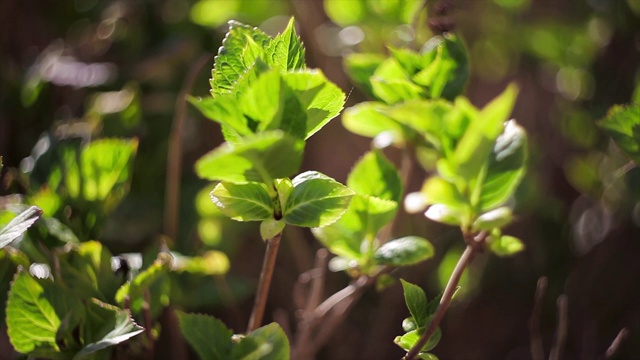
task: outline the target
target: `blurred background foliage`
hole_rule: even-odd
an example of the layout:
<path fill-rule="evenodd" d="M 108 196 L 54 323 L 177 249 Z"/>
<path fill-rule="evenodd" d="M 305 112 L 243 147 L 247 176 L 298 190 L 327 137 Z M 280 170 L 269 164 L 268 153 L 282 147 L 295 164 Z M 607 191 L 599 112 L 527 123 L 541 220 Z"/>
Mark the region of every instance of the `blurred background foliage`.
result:
<path fill-rule="evenodd" d="M 9 0 L 0 2 L 0 151 L 4 165 L 0 194 L 30 193 L 21 173 L 34 170 L 34 160 L 48 151 L 41 143 L 97 137 L 136 137 L 138 143 L 129 192 L 105 222 L 83 237 L 100 239 L 115 254 L 137 252 L 157 245 L 164 230 L 165 178 L 170 135 L 175 114 L 182 103 L 181 90 L 194 95 L 206 95 L 213 59 L 230 18 L 254 25 L 272 36 L 283 29 L 291 16 L 295 16 L 311 67 L 319 67 L 349 95 L 348 106 L 367 100 L 365 93 L 352 85 L 342 69 L 343 56 L 355 52 L 387 53 L 387 46 L 401 47 L 424 43 L 435 31 L 451 30 L 460 36 L 468 48 L 471 79 L 464 94 L 481 107 L 513 80 L 522 88 L 513 114 L 530 135 L 530 168 L 516 199 L 517 221 L 508 230 L 525 242 L 527 250 L 509 259 L 480 256 L 462 282 L 463 290 L 442 325 L 443 339 L 433 352 L 443 359 L 525 359 L 530 356 L 528 322 L 532 312 L 537 278 L 547 276 L 550 284 L 542 302 L 541 329 L 545 349 L 551 348 L 557 322 L 556 297 L 568 295 L 568 333 L 565 358 L 595 359 L 602 356 L 621 328 L 628 327 L 630 336 L 621 346 L 618 359 L 640 358 L 640 285 L 635 278 L 640 271 L 640 172 L 596 125 L 612 105 L 640 101 L 640 0 L 598 0 L 576 1 L 530 0 L 430 1 L 422 17 L 411 16 L 422 0 L 111 0 L 23 1 Z M 230 258 L 230 274 L 202 284 L 185 276 L 171 302 L 187 311 L 209 312 L 221 318 L 237 332 L 244 330 L 263 253 L 256 228 L 222 218 L 208 198 L 212 186 L 194 176 L 194 160 L 222 142 L 219 130 L 190 107 L 185 125 L 179 211 L 180 221 L 176 238 L 167 240 L 172 250 L 188 255 L 219 249 Z M 403 352 L 392 343 L 406 312 L 398 283 L 379 294 L 370 289 L 319 355 L 323 359 L 398 359 Z M 308 232 L 291 228 L 286 231 L 266 315 L 289 329 L 295 322 L 297 275 L 313 267 L 313 254 L 320 245 Z M 436 245 L 436 259 L 394 274 L 424 287 L 430 297 L 440 292 L 463 246 L 458 232 L 413 215 L 401 214 L 395 235 L 423 235 Z M 343 182 L 353 163 L 370 147 L 368 140 L 349 133 L 336 120 L 309 141 L 303 169 L 315 169 Z M 173 340 L 159 343 L 171 351 L 155 351 L 158 359 L 176 355 L 176 332 L 167 327 L 161 336 Z M 341 288 L 348 280 L 342 273 L 328 277 L 327 294 Z M 425 174 L 415 170 L 406 191 L 418 190 Z M 208 55 L 207 65 L 199 70 L 195 64 Z M 191 85 L 187 80 L 190 70 L 198 74 Z M 399 152 L 388 154 L 398 162 Z"/>

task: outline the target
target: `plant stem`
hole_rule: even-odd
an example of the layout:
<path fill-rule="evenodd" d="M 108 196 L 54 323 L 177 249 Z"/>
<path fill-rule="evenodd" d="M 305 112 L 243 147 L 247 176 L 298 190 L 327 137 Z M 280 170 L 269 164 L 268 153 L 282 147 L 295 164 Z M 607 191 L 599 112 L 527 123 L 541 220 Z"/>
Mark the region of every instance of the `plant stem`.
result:
<path fill-rule="evenodd" d="M 414 360 L 436 330 L 443 318 L 450 304 L 464 270 L 466 269 L 473 258 L 478 251 L 478 247 L 469 243 L 458 261 L 446 286 L 437 309 L 432 320 L 426 330 L 419 339 L 403 359 L 406 360 Z M 479 241 L 483 239 L 479 239 L 477 240 L 470 240 L 473 241 Z"/>
<path fill-rule="evenodd" d="M 605 359 L 611 359 L 616 353 L 623 341 L 627 338 L 629 331 L 627 328 L 622 328 L 610 346 L 607 350 L 605 354 Z"/>
<path fill-rule="evenodd" d="M 544 348 L 540 332 L 540 320 L 542 309 L 542 304 L 547 287 L 548 281 L 546 277 L 542 277 L 538 279 L 535 295 L 535 300 L 533 309 L 529 324 L 530 330 L 530 341 L 532 360 L 544 360 Z"/>
<path fill-rule="evenodd" d="M 563 295 L 559 296 L 557 300 L 558 316 L 558 321 L 556 335 L 556 340 L 554 346 L 551 350 L 549 360 L 561 360 L 563 355 L 564 349 L 567 333 L 567 314 L 568 300 L 567 295 Z"/>
<path fill-rule="evenodd" d="M 276 260 L 279 246 L 282 235 L 282 231 L 270 239 L 266 241 L 267 246 L 261 272 L 256 296 L 254 304 L 247 328 L 247 333 L 250 333 L 260 327 L 263 318 L 267 300 Z"/>

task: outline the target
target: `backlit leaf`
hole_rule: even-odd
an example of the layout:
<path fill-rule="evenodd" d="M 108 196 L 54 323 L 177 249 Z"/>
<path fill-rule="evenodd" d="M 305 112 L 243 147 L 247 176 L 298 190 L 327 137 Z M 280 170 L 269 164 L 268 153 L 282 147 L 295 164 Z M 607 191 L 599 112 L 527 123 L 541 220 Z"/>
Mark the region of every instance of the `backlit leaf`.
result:
<path fill-rule="evenodd" d="M 598 125 L 604 129 L 613 139 L 620 148 L 633 160 L 640 165 L 640 103 L 636 103 L 628 106 L 613 106 L 609 111 L 606 117 L 598 122 Z"/>
<path fill-rule="evenodd" d="M 384 244 L 377 249 L 374 255 L 375 261 L 379 264 L 398 266 L 407 266 L 416 264 L 429 258 L 434 255 L 434 249 L 430 242 L 423 238 L 415 236 L 409 236 L 389 241 Z"/>
<path fill-rule="evenodd" d="M 200 314 L 189 314 L 177 311 L 177 314 L 181 331 L 187 341 L 202 360 L 226 360 L 231 358 L 232 344 L 231 339 L 233 332 L 227 328 L 223 322 L 211 316 Z"/>
<path fill-rule="evenodd" d="M 294 19 L 291 18 L 285 30 L 274 38 L 269 44 L 266 50 L 267 62 L 274 67 L 282 71 L 299 69 L 304 68 L 305 62 L 305 50 L 300 39 L 296 34 L 294 26 Z"/>
<path fill-rule="evenodd" d="M 212 200 L 223 214 L 235 220 L 242 221 L 258 221 L 273 218 L 274 212 L 274 200 L 270 197 L 265 184 L 256 182 L 240 183 L 236 184 L 224 181 L 217 184 L 210 195 Z"/>
<path fill-rule="evenodd" d="M 412 316 L 414 321 L 418 327 L 423 327 L 427 324 L 425 322 L 428 316 L 428 303 L 426 295 L 423 289 L 418 286 L 401 279 L 401 284 L 402 284 L 405 302 Z"/>
<path fill-rule="evenodd" d="M 36 206 L 32 206 L 19 214 L 14 218 L 4 227 L 0 231 L 0 249 L 4 247 L 19 237 L 40 218 L 42 214 L 42 210 Z"/>
<path fill-rule="evenodd" d="M 381 199 L 399 202 L 402 195 L 402 182 L 398 173 L 393 164 L 388 161 L 380 151 L 372 151 L 367 153 L 361 158 L 358 161 L 350 173 L 347 180 L 347 186 L 353 190 L 358 194 L 374 196 Z"/>
<path fill-rule="evenodd" d="M 384 61 L 385 57 L 379 54 L 367 53 L 353 53 L 344 57 L 344 67 L 347 74 L 356 85 L 366 92 L 366 94 L 372 97 L 373 95 L 373 90 L 371 84 L 370 79 L 379 65 Z"/>

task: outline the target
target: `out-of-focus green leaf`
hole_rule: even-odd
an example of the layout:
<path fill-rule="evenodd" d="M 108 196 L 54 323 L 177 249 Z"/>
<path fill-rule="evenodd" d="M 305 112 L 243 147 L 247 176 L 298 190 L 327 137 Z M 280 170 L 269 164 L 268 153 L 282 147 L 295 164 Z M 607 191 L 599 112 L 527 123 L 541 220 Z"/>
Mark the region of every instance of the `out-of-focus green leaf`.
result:
<path fill-rule="evenodd" d="M 429 96 L 434 99 L 441 97 L 445 99 L 452 100 L 462 93 L 469 75 L 468 62 L 465 48 L 460 39 L 451 33 L 444 35 L 439 35 L 433 38 L 426 43 L 422 55 L 422 69 L 413 77 L 413 81 L 420 85 L 425 86 L 428 90 Z"/>
<path fill-rule="evenodd" d="M 7 225 L 0 230 L 0 249 L 4 247 L 19 237 L 40 218 L 42 214 L 42 210 L 36 206 L 31 206 L 11 220 Z"/>
<path fill-rule="evenodd" d="M 495 228 L 500 228 L 506 225 L 511 222 L 512 218 L 512 210 L 508 207 L 500 207 L 480 215 L 473 223 L 473 228 L 476 230 L 483 230 L 487 231 L 491 230 Z"/>
<path fill-rule="evenodd" d="M 425 213 L 425 217 L 434 221 L 450 225 L 466 227 L 467 224 L 466 213 L 461 210 L 442 204 L 436 204 L 429 207 Z"/>
<path fill-rule="evenodd" d="M 256 182 L 271 183 L 273 179 L 288 177 L 297 172 L 301 162 L 304 145 L 303 140 L 295 138 L 279 130 L 250 135 L 242 139 L 242 143 L 236 144 L 226 143 L 205 155 L 197 161 L 195 166 L 197 174 L 201 177 L 210 180 L 228 181 L 236 183 L 252 181 Z"/>
<path fill-rule="evenodd" d="M 352 0 L 348 1 L 336 0 L 324 0 L 324 7 L 327 14 L 336 24 L 343 26 L 347 26 L 361 21 L 366 16 L 366 3 L 362 0 Z"/>
<path fill-rule="evenodd" d="M 251 360 L 255 359 L 266 360 L 281 360 L 290 358 L 290 348 L 288 338 L 282 329 L 275 323 L 271 323 L 255 330 L 245 336 L 233 349 L 231 358 L 241 360 Z"/>
<path fill-rule="evenodd" d="M 515 237 L 503 235 L 498 237 L 489 237 L 489 247 L 492 252 L 497 255 L 503 257 L 510 256 L 515 254 L 524 250 L 525 247 L 523 242 L 519 239 Z"/>
<path fill-rule="evenodd" d="M 181 331 L 187 341 L 202 360 L 223 360 L 230 359 L 233 344 L 231 340 L 233 332 L 227 328 L 223 322 L 211 316 L 200 314 L 189 314 L 177 311 L 177 314 Z"/>
<path fill-rule="evenodd" d="M 268 36 L 258 29 L 235 21 L 229 21 L 229 29 L 216 57 L 214 67 L 212 71 L 212 78 L 210 82 L 213 97 L 225 94 L 234 94 L 236 90 L 236 85 L 240 78 L 249 72 L 249 69 L 253 67 L 257 59 L 264 55 L 264 50 L 271 40 Z"/>
<path fill-rule="evenodd" d="M 451 142 L 450 135 L 446 132 L 448 124 L 446 123 L 453 109 L 453 105 L 441 100 L 411 100 L 388 108 L 384 113 L 396 121 L 409 127 L 417 133 L 422 135 L 426 141 L 438 150 L 443 151 L 443 146 L 447 146 Z"/>
<path fill-rule="evenodd" d="M 359 227 L 355 227 L 349 222 L 338 220 L 337 222 L 327 226 L 319 228 L 314 228 L 311 230 L 315 237 L 331 252 L 345 259 L 347 264 L 351 260 L 360 260 L 364 256 L 361 252 L 361 243 L 365 237 L 365 231 Z M 349 215 L 348 211 L 341 219 Z"/>
<path fill-rule="evenodd" d="M 400 266 L 406 266 L 413 265 L 428 259 L 434 255 L 434 248 L 430 242 L 423 238 L 415 236 L 409 236 L 392 240 L 384 244 L 375 251 L 374 258 L 376 263 L 385 265 Z"/>
<path fill-rule="evenodd" d="M 373 138 L 382 133 L 387 132 L 393 136 L 393 138 L 399 140 L 395 143 L 403 143 L 403 136 L 404 132 L 402 126 L 392 119 L 385 115 L 386 105 L 379 102 L 362 102 L 346 109 L 342 115 L 342 122 L 344 127 L 351 132 L 363 136 Z"/>
<path fill-rule="evenodd" d="M 640 165 L 640 103 L 636 103 L 628 106 L 613 106 L 609 111 L 606 117 L 599 121 L 598 125 L 604 129 L 613 139 L 620 148 L 633 160 Z"/>
<path fill-rule="evenodd" d="M 285 222 L 292 225 L 307 227 L 320 227 L 328 225 L 334 222 L 345 212 L 354 193 L 353 191 L 333 179 L 315 171 L 308 171 L 297 176 L 292 180 L 294 188 L 288 199 L 283 213 Z"/>
<path fill-rule="evenodd" d="M 241 183 L 236 184 L 224 181 L 217 184 L 210 195 L 212 200 L 223 214 L 235 220 L 242 221 L 258 221 L 272 218 L 274 213 L 274 201 L 270 196 L 264 183 L 253 182 Z"/>
<path fill-rule="evenodd" d="M 266 50 L 268 59 L 267 62 L 281 71 L 302 69 L 305 65 L 305 50 L 300 39 L 296 34 L 294 26 L 294 19 L 291 18 L 285 30 L 274 38 L 269 44 Z"/>
<path fill-rule="evenodd" d="M 426 295 L 423 289 L 418 286 L 401 279 L 400 278 L 402 284 L 405 302 L 410 312 L 417 327 L 423 327 L 427 324 L 425 322 L 428 316 L 428 303 Z"/>
<path fill-rule="evenodd" d="M 373 91 L 370 80 L 378 66 L 384 61 L 385 57 L 379 54 L 367 53 L 353 53 L 344 57 L 344 65 L 346 73 L 357 86 L 366 92 L 367 95 L 373 97 Z"/>
<path fill-rule="evenodd" d="M 408 351 L 415 345 L 420 337 L 424 333 L 425 327 L 418 329 L 407 333 L 402 336 L 399 336 L 394 339 L 394 343 L 395 343 L 405 350 Z M 439 342 L 441 338 L 442 333 L 439 327 L 438 327 L 429 340 L 422 349 L 421 352 L 425 352 L 430 350 L 434 348 Z"/>
<path fill-rule="evenodd" d="M 73 360 L 91 359 L 94 353 L 103 349 L 122 343 L 143 332 L 145 330 L 135 323 L 131 317 L 128 311 L 92 298 L 88 303 L 87 310 L 87 322 L 85 326 L 85 341 L 88 342 L 73 358 Z"/>
<path fill-rule="evenodd" d="M 402 195 L 402 182 L 398 173 L 393 164 L 388 161 L 380 151 L 372 151 L 367 153 L 359 159 L 350 173 L 347 180 L 347 186 L 358 194 L 374 196 L 381 199 L 399 202 Z"/>
<path fill-rule="evenodd" d="M 260 230 L 261 236 L 264 241 L 267 241 L 272 239 L 282 232 L 286 224 L 283 219 L 278 220 L 271 218 L 273 219 L 268 219 L 261 222 L 260 226 Z"/>
<path fill-rule="evenodd" d="M 126 283 L 119 288 L 115 295 L 115 299 L 120 305 L 124 305 L 126 301 L 130 303 L 130 308 L 134 314 L 141 310 L 144 299 L 144 292 L 158 282 L 168 281 L 168 273 L 173 261 L 170 254 L 160 253 L 157 259 L 146 269 L 135 276 L 130 282 Z M 156 294 L 161 297 L 167 295 L 161 294 Z"/>
<path fill-rule="evenodd" d="M 455 150 L 454 157 L 457 168 L 457 174 L 468 182 L 475 180 L 481 170 L 486 164 L 494 145 L 496 139 L 504 129 L 504 122 L 507 121 L 515 102 L 518 91 L 516 85 L 510 85 L 504 92 L 486 106 L 469 125 Z"/>
<path fill-rule="evenodd" d="M 173 267 L 173 271 L 178 272 L 185 272 L 190 274 L 207 275 L 205 276 L 218 275 L 222 275 L 227 273 L 230 267 L 230 262 L 226 254 L 220 251 L 210 250 L 198 256 L 189 257 L 172 252 L 175 259 L 175 263 Z"/>
<path fill-rule="evenodd" d="M 388 104 L 392 104 L 408 100 L 421 98 L 425 96 L 423 88 L 413 83 L 404 70 L 394 59 L 391 58 L 384 61 L 376 70 L 371 80 L 373 92 L 375 96 Z"/>
<path fill-rule="evenodd" d="M 481 186 L 481 192 L 479 204 L 480 211 L 484 212 L 501 205 L 511 197 L 526 172 L 527 146 L 527 140 L 526 131 L 513 120 L 511 120 L 505 124 L 503 133 L 496 140 L 493 150 L 491 151 L 487 170 Z"/>
<path fill-rule="evenodd" d="M 438 176 L 432 176 L 424 183 L 421 192 L 424 198 L 425 203 L 430 205 L 437 204 L 442 204 L 454 209 L 462 209 L 466 207 L 468 202 L 466 198 L 460 192 L 454 184 Z"/>

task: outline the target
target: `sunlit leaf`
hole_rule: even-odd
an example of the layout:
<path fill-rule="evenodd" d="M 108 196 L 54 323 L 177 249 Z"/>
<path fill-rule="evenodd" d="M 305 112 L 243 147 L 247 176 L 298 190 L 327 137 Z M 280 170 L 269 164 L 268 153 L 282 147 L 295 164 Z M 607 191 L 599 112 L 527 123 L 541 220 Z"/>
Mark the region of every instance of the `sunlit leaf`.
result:
<path fill-rule="evenodd" d="M 7 225 L 0 230 L 0 249 L 4 247 L 19 237 L 40 218 L 42 214 L 42 210 L 36 206 L 31 206 L 11 220 Z"/>
<path fill-rule="evenodd" d="M 379 102 L 362 102 L 346 109 L 342 115 L 342 122 L 344 127 L 351 132 L 363 136 L 373 138 L 384 132 L 390 133 L 397 142 L 402 142 L 404 137 L 403 127 L 397 122 L 385 115 L 386 105 Z"/>
<path fill-rule="evenodd" d="M 270 197 L 265 184 L 256 182 L 240 183 L 236 184 L 224 181 L 217 184 L 210 195 L 212 200 L 223 214 L 235 220 L 242 221 L 256 221 L 269 219 L 273 217 L 274 211 L 274 200 Z"/>
<path fill-rule="evenodd" d="M 381 199 L 399 202 L 402 195 L 402 182 L 398 173 L 392 163 L 388 161 L 380 151 L 372 151 L 367 153 L 355 164 L 348 177 L 346 185 L 358 194 L 374 196 Z"/>
<path fill-rule="evenodd" d="M 255 359 L 266 360 L 281 360 L 290 358 L 290 348 L 288 339 L 286 335 L 277 323 L 271 323 L 255 330 L 245 336 L 233 349 L 231 358 L 241 360 L 251 360 Z"/>
<path fill-rule="evenodd" d="M 495 228 L 500 228 L 506 225 L 511 222 L 512 218 L 512 210 L 508 207 L 502 207 L 492 210 L 480 215 L 473 223 L 473 228 L 477 230 L 491 230 Z"/>
<path fill-rule="evenodd" d="M 457 226 L 459 225 L 466 226 L 467 224 L 466 214 L 461 210 L 454 208 L 448 206 L 443 204 L 436 204 L 429 207 L 425 213 L 425 217 L 431 220 L 445 224 Z"/>
<path fill-rule="evenodd" d="M 227 328 L 223 322 L 211 316 L 200 314 L 189 314 L 177 311 L 177 314 L 181 331 L 187 341 L 202 360 L 226 360 L 231 358 L 232 344 L 231 339 L 233 332 Z"/>
<path fill-rule="evenodd" d="M 419 329 L 411 331 L 401 336 L 396 337 L 393 342 L 405 350 L 408 351 L 415 345 L 420 337 L 424 333 L 425 329 L 424 327 Z M 442 333 L 439 327 L 438 327 L 429 340 L 421 350 L 423 352 L 428 351 L 434 348 L 439 342 L 441 338 Z"/>
<path fill-rule="evenodd" d="M 197 174 L 204 179 L 233 182 L 249 182 L 247 181 L 270 183 L 273 179 L 288 177 L 297 172 L 301 162 L 304 142 L 280 131 L 271 131 L 245 137 L 240 144 L 226 143 L 205 155 L 197 161 L 195 166 Z"/>
<path fill-rule="evenodd" d="M 357 86 L 366 92 L 367 95 L 373 97 L 373 90 L 371 84 L 370 79 L 379 65 L 384 61 L 385 57 L 379 54 L 369 53 L 353 53 L 344 57 L 344 67 L 347 74 L 355 84 Z"/>
<path fill-rule="evenodd" d="M 115 295 L 115 300 L 122 306 L 126 302 L 130 303 L 130 308 L 133 313 L 138 313 L 141 309 L 144 298 L 144 292 L 155 284 L 161 282 L 168 280 L 168 273 L 171 267 L 172 260 L 171 255 L 164 253 L 160 253 L 157 259 L 147 268 L 143 271 L 137 274 L 131 281 L 126 283 L 119 288 Z M 163 294 L 156 294 L 160 296 Z"/>
<path fill-rule="evenodd" d="M 87 310 L 87 317 L 88 321 L 85 333 L 87 343 L 73 358 L 73 360 L 79 360 L 91 358 L 92 354 L 103 349 L 122 343 L 143 332 L 145 330 L 135 323 L 128 311 L 109 304 L 104 303 L 92 298 L 88 303 Z"/>
<path fill-rule="evenodd" d="M 172 251 L 175 261 L 172 270 L 176 272 L 185 272 L 191 274 L 208 275 L 206 276 L 217 275 L 221 275 L 227 273 L 230 267 L 230 261 L 226 254 L 220 251 L 210 250 L 198 256 L 184 256 Z"/>
<path fill-rule="evenodd" d="M 334 222 L 345 212 L 354 193 L 353 191 L 333 179 L 315 171 L 308 171 L 297 176 L 292 180 L 294 188 L 289 197 L 283 213 L 285 222 L 292 225 L 307 227 L 320 227 L 328 225 Z"/>
<path fill-rule="evenodd" d="M 423 49 L 421 69 L 412 79 L 418 84 L 427 87 L 429 96 L 434 99 L 441 97 L 450 100 L 461 94 L 463 90 L 469 75 L 468 63 L 465 48 L 459 38 L 452 34 L 448 33 L 444 35 L 439 35 L 429 40 L 425 45 L 426 49 Z"/>
<path fill-rule="evenodd" d="M 377 68 L 371 80 L 373 92 L 375 96 L 388 104 L 393 104 L 402 101 L 421 98 L 425 96 L 423 88 L 413 83 L 404 70 L 394 59 L 387 59 Z"/>
<path fill-rule="evenodd" d="M 609 111 L 606 117 L 598 122 L 598 125 L 604 129 L 609 134 L 620 148 L 633 160 L 640 165 L 640 103 L 636 103 L 628 106 L 613 106 Z"/>
<path fill-rule="evenodd" d="M 418 286 L 401 279 L 401 284 L 402 284 L 405 302 L 410 312 L 417 327 L 423 327 L 426 325 L 425 321 L 429 315 L 428 310 L 428 303 L 426 295 L 423 289 Z"/>
<path fill-rule="evenodd" d="M 519 239 L 515 237 L 503 235 L 496 238 L 491 237 L 487 240 L 489 240 L 489 247 L 492 252 L 497 255 L 504 257 L 513 255 L 524 250 L 525 246 L 523 242 Z"/>
<path fill-rule="evenodd" d="M 422 185 L 421 193 L 424 198 L 424 202 L 431 205 L 436 204 L 442 204 L 454 209 L 462 209 L 466 206 L 468 202 L 464 195 L 460 193 L 456 186 L 452 183 L 439 176 L 432 176 Z"/>
<path fill-rule="evenodd" d="M 222 125 L 226 130 L 226 135 L 234 135 L 226 141 L 232 141 L 244 136 L 252 133 L 247 124 L 247 122 L 241 110 L 236 97 L 230 94 L 226 94 L 215 97 L 196 98 L 190 97 L 189 100 L 204 116 Z"/>
<path fill-rule="evenodd" d="M 397 266 L 407 266 L 416 264 L 425 260 L 433 256 L 435 251 L 430 242 L 423 238 L 415 236 L 408 236 L 401 238 L 392 240 L 387 242 L 378 248 L 373 257 L 378 264 Z"/>
<path fill-rule="evenodd" d="M 295 70 L 303 68 L 305 64 L 305 50 L 300 39 L 296 34 L 294 26 L 294 19 L 291 18 L 285 30 L 274 38 L 269 44 L 266 50 L 267 62 L 276 68 L 282 71 L 291 70 Z"/>

